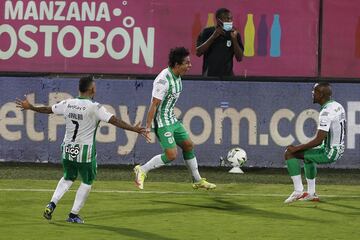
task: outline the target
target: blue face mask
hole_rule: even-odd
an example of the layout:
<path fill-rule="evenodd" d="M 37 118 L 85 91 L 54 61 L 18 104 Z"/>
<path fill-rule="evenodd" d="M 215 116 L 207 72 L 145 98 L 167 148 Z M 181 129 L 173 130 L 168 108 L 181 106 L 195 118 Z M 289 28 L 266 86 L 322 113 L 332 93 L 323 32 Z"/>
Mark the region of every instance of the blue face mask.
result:
<path fill-rule="evenodd" d="M 233 22 L 223 22 L 223 30 L 226 31 L 231 31 L 233 28 Z"/>

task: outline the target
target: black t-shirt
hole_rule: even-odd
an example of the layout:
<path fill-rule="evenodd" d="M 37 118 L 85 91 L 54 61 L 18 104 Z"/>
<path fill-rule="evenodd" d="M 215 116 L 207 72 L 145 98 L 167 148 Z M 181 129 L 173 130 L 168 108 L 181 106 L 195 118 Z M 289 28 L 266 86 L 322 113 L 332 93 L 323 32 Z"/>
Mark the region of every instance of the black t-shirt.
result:
<path fill-rule="evenodd" d="M 230 32 L 225 32 L 225 36 L 221 35 L 217 38 L 216 38 L 212 44 L 204 54 L 203 60 L 202 75 L 205 76 L 233 76 L 233 64 L 234 50 L 231 38 Z M 208 40 L 215 30 L 215 27 L 210 27 L 203 30 L 198 37 L 197 42 L 197 46 L 199 46 Z M 243 45 L 240 34 L 238 32 L 237 39 L 240 47 L 243 51 Z"/>

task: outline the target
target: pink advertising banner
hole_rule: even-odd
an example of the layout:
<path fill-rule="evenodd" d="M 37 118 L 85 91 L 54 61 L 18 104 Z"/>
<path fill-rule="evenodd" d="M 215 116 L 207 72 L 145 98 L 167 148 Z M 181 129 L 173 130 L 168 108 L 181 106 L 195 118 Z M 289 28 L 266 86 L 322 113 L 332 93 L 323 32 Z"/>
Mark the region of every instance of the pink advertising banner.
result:
<path fill-rule="evenodd" d="M 321 75 L 324 77 L 343 77 L 360 78 L 360 4 L 359 0 L 346 0 L 342 1 L 334 0 L 325 0 L 323 7 L 322 54 L 322 68 Z"/>
<path fill-rule="evenodd" d="M 234 17 L 234 26 L 240 31 L 246 50 L 246 55 L 241 63 L 234 63 L 234 74 L 241 76 L 317 76 L 317 60 L 318 18 L 319 0 L 272 0 L 212 0 L 176 0 L 172 1 L 160 0 L 140 0 L 122 1 L 118 0 L 86 1 L 82 0 L 72 1 L 39 1 L 18 0 L 20 1 L 1 1 L 0 11 L 0 72 L 47 72 L 70 73 L 156 74 L 166 66 L 169 49 L 175 46 L 184 46 L 191 49 L 192 68 L 188 74 L 201 75 L 202 58 L 195 56 L 195 44 L 198 35 L 203 28 L 213 25 L 215 21 L 214 16 L 216 9 L 223 7 L 230 8 Z M 252 13 L 253 23 L 251 30 L 244 31 Z"/>

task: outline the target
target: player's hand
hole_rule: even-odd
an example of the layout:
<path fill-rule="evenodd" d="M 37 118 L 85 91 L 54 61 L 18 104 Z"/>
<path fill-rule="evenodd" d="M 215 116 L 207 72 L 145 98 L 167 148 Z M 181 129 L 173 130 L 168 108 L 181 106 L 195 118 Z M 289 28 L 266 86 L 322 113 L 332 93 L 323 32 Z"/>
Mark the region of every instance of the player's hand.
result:
<path fill-rule="evenodd" d="M 221 28 L 223 27 L 217 26 L 213 34 L 213 36 L 215 39 L 221 35 L 225 35 L 225 31 Z"/>
<path fill-rule="evenodd" d="M 28 96 L 24 95 L 25 99 L 23 100 L 21 100 L 17 98 L 16 99 L 15 101 L 16 105 L 17 108 L 21 108 L 21 110 L 26 110 L 30 109 L 32 105 L 31 105 L 27 99 L 27 97 Z"/>
<path fill-rule="evenodd" d="M 237 40 L 238 30 L 235 28 L 233 28 L 230 33 L 231 37 L 233 40 Z"/>
<path fill-rule="evenodd" d="M 151 138 L 150 135 L 151 129 L 150 128 L 146 128 L 145 136 L 147 143 L 150 143 L 151 142 Z"/>
<path fill-rule="evenodd" d="M 297 148 L 295 146 L 291 145 L 289 145 L 286 149 L 287 152 L 293 153 L 297 152 Z"/>
<path fill-rule="evenodd" d="M 144 137 L 145 137 L 146 141 L 149 142 L 150 140 L 150 139 L 146 133 L 146 128 L 140 126 L 140 122 L 138 122 L 134 127 L 136 132 Z"/>

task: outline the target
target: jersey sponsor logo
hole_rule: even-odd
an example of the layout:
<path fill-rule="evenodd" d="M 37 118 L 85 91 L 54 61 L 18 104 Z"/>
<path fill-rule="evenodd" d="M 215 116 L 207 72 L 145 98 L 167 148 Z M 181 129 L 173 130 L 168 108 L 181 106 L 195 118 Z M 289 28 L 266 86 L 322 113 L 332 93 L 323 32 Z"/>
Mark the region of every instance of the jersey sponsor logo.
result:
<path fill-rule="evenodd" d="M 71 109 L 80 110 L 84 110 L 87 108 L 75 105 L 68 104 L 67 107 L 67 108 Z"/>
<path fill-rule="evenodd" d="M 80 148 L 77 146 L 65 146 L 65 153 L 67 153 L 74 159 L 78 157 L 76 156 L 78 156 L 80 152 Z"/>
<path fill-rule="evenodd" d="M 320 115 L 323 116 L 328 116 L 329 114 L 329 112 L 324 112 Z"/>
<path fill-rule="evenodd" d="M 159 79 L 161 80 L 158 80 L 159 85 L 160 84 L 165 85 L 167 81 L 163 79 Z"/>
<path fill-rule="evenodd" d="M 334 110 L 336 112 L 341 111 L 341 107 L 340 106 Z"/>
<path fill-rule="evenodd" d="M 171 137 L 172 135 L 172 133 L 170 132 L 165 132 L 164 135 L 166 137 Z"/>

